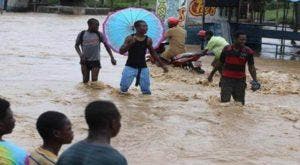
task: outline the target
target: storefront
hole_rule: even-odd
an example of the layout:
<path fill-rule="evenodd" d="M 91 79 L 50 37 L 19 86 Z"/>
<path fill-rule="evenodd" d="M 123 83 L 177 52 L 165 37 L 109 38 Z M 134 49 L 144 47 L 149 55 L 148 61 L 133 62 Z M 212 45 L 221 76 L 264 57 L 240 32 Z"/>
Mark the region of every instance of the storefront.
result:
<path fill-rule="evenodd" d="M 202 29 L 208 30 L 212 30 L 217 35 L 221 35 L 227 39 L 227 40 L 231 41 L 230 32 L 230 27 L 227 22 L 227 18 L 221 14 L 221 9 L 217 7 L 204 7 L 205 2 L 206 4 L 212 6 L 216 6 L 216 4 L 211 4 L 204 1 L 206 0 L 157 0 L 157 4 L 156 13 L 161 19 L 165 21 L 169 17 L 173 16 L 174 17 L 178 17 L 181 22 L 180 25 L 184 27 L 187 31 L 187 44 L 201 44 L 201 40 L 196 34 Z M 203 26 L 203 22 L 205 22 L 204 28 Z M 218 2 L 220 1 L 215 1 Z"/>

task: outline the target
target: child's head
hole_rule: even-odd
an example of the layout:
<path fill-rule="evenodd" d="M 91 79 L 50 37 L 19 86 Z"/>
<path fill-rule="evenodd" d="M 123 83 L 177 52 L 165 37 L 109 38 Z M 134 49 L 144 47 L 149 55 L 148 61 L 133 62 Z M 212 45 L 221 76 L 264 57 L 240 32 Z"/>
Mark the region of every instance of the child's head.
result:
<path fill-rule="evenodd" d="M 97 132 L 100 130 L 107 131 L 110 133 L 110 137 L 115 137 L 119 132 L 121 125 L 120 121 L 121 117 L 119 112 L 117 108 L 112 102 L 106 101 L 94 101 L 87 105 L 86 109 L 85 110 L 85 115 L 86 121 L 89 127 L 89 131 L 92 132 Z"/>
<path fill-rule="evenodd" d="M 7 134 L 10 134 L 14 128 L 15 124 L 15 120 L 13 116 L 13 114 L 10 108 L 10 104 L 7 100 L 3 99 L 0 98 L 0 136 Z"/>
<path fill-rule="evenodd" d="M 38 131 L 44 142 L 47 141 L 53 141 L 60 144 L 68 144 L 72 142 L 73 138 L 73 134 L 71 122 L 69 120 L 65 115 L 59 112 L 52 111 L 48 111 L 40 115 L 37 121 L 36 126 Z"/>

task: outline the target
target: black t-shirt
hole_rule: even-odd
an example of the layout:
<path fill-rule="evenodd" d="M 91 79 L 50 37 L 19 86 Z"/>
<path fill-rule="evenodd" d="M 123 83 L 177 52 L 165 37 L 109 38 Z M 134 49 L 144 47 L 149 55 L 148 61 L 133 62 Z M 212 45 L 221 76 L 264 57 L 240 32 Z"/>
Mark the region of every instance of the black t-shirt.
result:
<path fill-rule="evenodd" d="M 135 68 L 143 68 L 147 67 L 146 60 L 146 59 L 147 43 L 148 38 L 147 35 L 143 41 L 136 41 L 136 42 L 128 51 L 128 58 L 126 63 L 126 67 L 127 66 Z"/>

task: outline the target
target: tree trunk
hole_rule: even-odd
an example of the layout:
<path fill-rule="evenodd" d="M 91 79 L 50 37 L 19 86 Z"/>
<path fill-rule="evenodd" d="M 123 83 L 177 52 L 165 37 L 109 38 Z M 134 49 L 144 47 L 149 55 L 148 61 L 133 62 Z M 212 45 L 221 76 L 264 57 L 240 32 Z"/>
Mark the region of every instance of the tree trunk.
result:
<path fill-rule="evenodd" d="M 265 3 L 263 2 L 261 2 L 260 15 L 259 22 L 262 23 L 263 23 L 264 19 L 265 9 Z"/>
<path fill-rule="evenodd" d="M 111 10 L 113 10 L 114 4 L 114 0 L 110 0 L 110 6 Z"/>
<path fill-rule="evenodd" d="M 295 19 L 296 29 L 299 29 L 300 27 L 300 3 L 295 3 L 295 7 L 294 5 L 295 9 L 295 13 L 296 17 Z"/>

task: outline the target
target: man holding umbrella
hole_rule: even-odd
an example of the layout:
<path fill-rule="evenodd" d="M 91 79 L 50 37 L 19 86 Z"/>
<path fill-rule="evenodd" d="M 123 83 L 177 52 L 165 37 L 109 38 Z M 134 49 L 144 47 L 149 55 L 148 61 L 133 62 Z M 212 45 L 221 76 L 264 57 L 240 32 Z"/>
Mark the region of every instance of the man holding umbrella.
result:
<path fill-rule="evenodd" d="M 128 36 L 125 40 L 124 44 L 121 47 L 119 51 L 122 55 L 128 52 L 128 58 L 124 69 L 122 75 L 120 86 L 121 93 L 126 93 L 133 82 L 134 78 L 136 78 L 136 86 L 140 85 L 142 93 L 149 95 L 151 94 L 150 87 L 150 79 L 149 70 L 147 67 L 145 55 L 146 56 L 147 49 L 148 49 L 152 57 L 156 59 L 159 63 L 159 65 L 163 68 L 164 72 L 168 71 L 165 65 L 161 62 L 156 53 L 152 45 L 152 39 L 146 35 L 148 30 L 148 26 L 146 22 L 142 20 L 139 20 L 134 23 L 134 27 L 136 31 L 136 33 Z"/>

